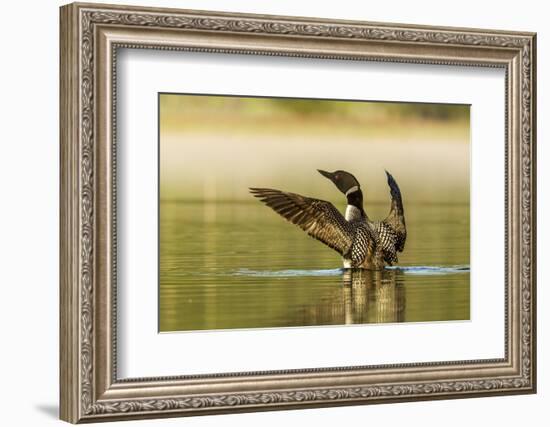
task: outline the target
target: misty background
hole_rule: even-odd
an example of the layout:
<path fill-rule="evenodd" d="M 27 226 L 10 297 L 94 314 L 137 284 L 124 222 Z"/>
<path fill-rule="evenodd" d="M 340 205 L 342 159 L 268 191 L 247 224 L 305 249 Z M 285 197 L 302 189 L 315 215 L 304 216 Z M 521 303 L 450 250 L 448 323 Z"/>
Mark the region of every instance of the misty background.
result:
<path fill-rule="evenodd" d="M 343 203 L 341 195 L 329 181 L 317 173 L 316 169 L 334 170 L 343 169 L 353 173 L 360 182 L 365 195 L 365 203 L 389 203 L 389 191 L 385 179 L 384 168 L 393 174 L 401 188 L 405 205 L 412 203 L 469 203 L 470 127 L 468 105 L 461 105 L 263 98 L 163 94 L 159 97 L 160 135 L 160 197 L 162 201 L 253 201 L 247 187 L 270 187 Z"/>

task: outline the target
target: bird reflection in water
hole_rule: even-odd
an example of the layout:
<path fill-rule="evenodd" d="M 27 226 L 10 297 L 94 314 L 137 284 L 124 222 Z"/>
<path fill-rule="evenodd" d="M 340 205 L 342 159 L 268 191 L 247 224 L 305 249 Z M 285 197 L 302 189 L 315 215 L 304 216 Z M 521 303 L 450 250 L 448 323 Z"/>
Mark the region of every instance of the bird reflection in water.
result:
<path fill-rule="evenodd" d="M 354 324 L 377 323 L 389 323 L 404 322 L 406 301 L 403 283 L 402 272 L 395 270 L 389 270 L 373 271 L 361 269 L 345 269 L 341 278 L 341 286 L 338 287 L 337 294 L 333 294 L 330 299 L 325 299 L 310 307 L 309 316 L 315 317 L 318 324 Z"/>
<path fill-rule="evenodd" d="M 345 317 L 345 324 L 404 322 L 405 300 L 405 295 L 399 272 L 395 270 L 372 271 L 360 269 L 348 269 L 344 271 L 342 292 Z"/>

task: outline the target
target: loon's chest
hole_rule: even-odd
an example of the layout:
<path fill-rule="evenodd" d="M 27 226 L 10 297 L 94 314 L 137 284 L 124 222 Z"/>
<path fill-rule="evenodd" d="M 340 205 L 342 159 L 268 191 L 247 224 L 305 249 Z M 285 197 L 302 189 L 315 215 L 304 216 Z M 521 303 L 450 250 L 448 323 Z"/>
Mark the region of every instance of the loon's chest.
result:
<path fill-rule="evenodd" d="M 345 218 L 348 222 L 351 221 L 357 220 L 362 218 L 362 214 L 360 210 L 360 209 L 353 205 L 349 204 L 348 204 L 346 208 L 345 214 Z"/>

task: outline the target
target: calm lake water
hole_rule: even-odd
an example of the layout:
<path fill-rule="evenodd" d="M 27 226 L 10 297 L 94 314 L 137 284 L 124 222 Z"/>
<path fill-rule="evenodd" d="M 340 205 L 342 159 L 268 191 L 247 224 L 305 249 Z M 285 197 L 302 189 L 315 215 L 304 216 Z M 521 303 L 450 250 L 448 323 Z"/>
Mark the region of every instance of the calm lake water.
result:
<path fill-rule="evenodd" d="M 160 303 L 159 328 L 161 332 L 194 330 L 403 322 L 466 320 L 470 318 L 469 227 L 469 205 L 405 205 L 408 239 L 398 266 L 381 272 L 343 271 L 340 256 L 255 200 L 249 203 L 216 203 L 162 202 L 160 208 Z M 382 219 L 386 214 L 390 205 L 365 204 L 371 219 Z"/>

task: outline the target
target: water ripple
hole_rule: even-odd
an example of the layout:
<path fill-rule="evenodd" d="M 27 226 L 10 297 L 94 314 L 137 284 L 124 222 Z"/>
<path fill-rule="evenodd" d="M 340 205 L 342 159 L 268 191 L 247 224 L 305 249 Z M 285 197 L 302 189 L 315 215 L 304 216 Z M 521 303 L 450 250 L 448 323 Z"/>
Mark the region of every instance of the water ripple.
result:
<path fill-rule="evenodd" d="M 242 268 L 231 272 L 228 275 L 235 276 L 262 277 L 319 277 L 338 276 L 343 274 L 345 269 L 341 268 L 331 269 L 311 269 L 313 270 L 301 269 L 269 270 L 254 270 L 246 268 Z M 463 273 L 469 273 L 471 268 L 467 265 L 459 266 L 402 266 L 386 267 L 386 270 L 398 271 L 405 274 L 424 275 L 441 275 Z"/>
<path fill-rule="evenodd" d="M 386 267 L 387 270 L 391 270 L 400 271 L 405 274 L 428 275 L 443 275 L 447 274 L 468 273 L 470 272 L 470 267 L 467 265 L 461 265 L 457 266 L 400 266 Z"/>
<path fill-rule="evenodd" d="M 231 275 L 236 276 L 265 277 L 295 277 L 300 276 L 304 277 L 321 276 L 321 277 L 328 276 L 338 276 L 342 274 L 344 270 L 340 268 L 334 269 L 326 269 L 308 270 L 298 269 L 276 270 L 253 270 L 245 268 L 241 268 L 233 272 Z"/>

